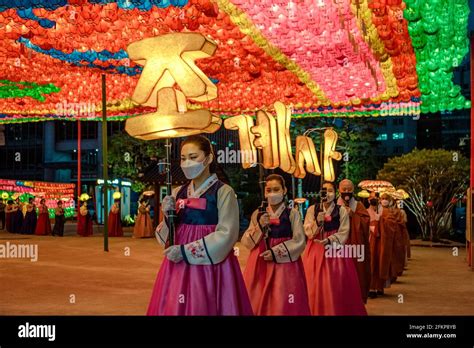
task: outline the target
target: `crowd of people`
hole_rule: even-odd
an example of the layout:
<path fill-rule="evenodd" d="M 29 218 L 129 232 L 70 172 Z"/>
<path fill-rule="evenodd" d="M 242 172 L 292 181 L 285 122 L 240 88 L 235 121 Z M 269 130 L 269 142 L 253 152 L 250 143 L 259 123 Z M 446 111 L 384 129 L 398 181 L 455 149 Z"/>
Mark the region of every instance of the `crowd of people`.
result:
<path fill-rule="evenodd" d="M 215 173 L 215 158 L 211 143 L 204 136 L 196 135 L 187 138 L 181 145 L 181 168 L 189 180 L 187 184 L 175 188 L 171 195 L 165 197 L 161 207 L 164 218 L 154 232 L 149 206 L 144 198 L 140 200 L 133 233 L 134 238 L 146 238 L 155 235 L 159 243 L 163 245 L 165 258 L 158 273 L 147 312 L 150 315 L 368 315 L 365 306 L 367 301 L 384 295 L 384 291 L 403 274 L 410 254 L 410 240 L 406 225 L 407 217 L 401 201 L 397 201 L 389 192 L 371 192 L 368 198 L 360 200 L 354 195 L 354 183 L 344 178 L 337 187 L 331 182 L 324 182 L 317 202 L 308 208 L 303 220 L 299 207 L 289 202 L 284 177 L 273 173 L 265 178 L 264 200 L 251 216 L 250 223 L 240 242 L 250 251 L 243 274 L 234 247 L 239 238 L 239 209 L 235 193 L 231 187 L 220 180 Z M 58 201 L 55 210 L 55 224 L 52 230 L 45 199 L 41 199 L 37 208 L 33 197 L 26 204 L 17 199 L 4 202 L 0 199 L 0 221 L 7 231 L 13 233 L 63 236 L 65 219 L 62 202 Z M 77 234 L 84 237 L 93 235 L 93 217 L 84 199 L 77 215 Z M 120 204 L 120 199 L 115 199 L 108 216 L 108 232 L 110 237 L 123 237 Z M 175 211 L 173 246 L 169 241 L 169 211 Z"/>
<path fill-rule="evenodd" d="M 40 199 L 39 206 L 36 205 L 33 196 L 29 198 L 28 202 L 21 202 L 19 196 L 15 199 L 11 199 L 7 200 L 5 205 L 3 198 L 0 198 L 0 220 L 2 223 L 1 229 L 10 233 L 32 235 L 44 235 L 63 236 L 65 220 L 63 205 L 63 201 L 58 201 L 55 210 L 55 219 L 54 228 L 51 227 L 51 222 L 49 216 L 49 211 L 44 199 Z"/>
<path fill-rule="evenodd" d="M 310 206 L 303 221 L 299 211 L 286 200 L 287 189 L 283 177 L 273 173 L 265 179 L 265 202 L 252 214 L 250 224 L 241 239 L 241 244 L 251 250 L 243 274 L 240 270 L 234 247 L 239 237 L 239 211 L 236 197 L 232 188 L 218 179 L 212 167 L 215 159 L 210 142 L 203 136 L 190 136 L 181 144 L 181 167 L 189 182 L 177 188 L 163 200 L 162 211 L 165 217 L 156 230 L 157 241 L 165 247 L 165 258 L 158 273 L 147 312 L 150 315 L 368 315 L 365 306 L 368 299 L 383 295 L 385 290 L 402 275 L 410 253 L 405 212 L 389 194 L 372 192 L 369 200 L 363 201 L 355 199 L 353 182 L 346 179 L 339 182 L 338 191 L 333 183 L 324 183 L 319 203 Z M 174 243 L 169 243 L 169 212 L 176 209 Z"/>
<path fill-rule="evenodd" d="M 44 199 L 40 199 L 38 207 L 35 203 L 35 198 L 31 196 L 27 202 L 21 202 L 19 197 L 5 201 L 0 197 L 0 230 L 5 230 L 10 233 L 34 235 L 43 236 L 47 235 L 60 236 L 64 236 L 64 227 L 66 220 L 63 202 L 59 200 L 55 209 L 54 226 L 52 229 L 49 211 Z M 133 232 L 133 237 L 138 238 L 146 238 L 154 236 L 153 226 L 150 216 L 150 209 L 145 199 L 141 199 L 139 204 L 138 213 Z M 77 216 L 77 234 L 80 236 L 89 236 L 93 235 L 93 220 L 92 215 L 87 205 L 87 201 L 83 201 L 79 209 Z M 108 229 L 110 237 L 119 237 L 123 236 L 122 224 L 120 210 L 120 200 L 116 199 L 110 210 L 108 220 Z"/>

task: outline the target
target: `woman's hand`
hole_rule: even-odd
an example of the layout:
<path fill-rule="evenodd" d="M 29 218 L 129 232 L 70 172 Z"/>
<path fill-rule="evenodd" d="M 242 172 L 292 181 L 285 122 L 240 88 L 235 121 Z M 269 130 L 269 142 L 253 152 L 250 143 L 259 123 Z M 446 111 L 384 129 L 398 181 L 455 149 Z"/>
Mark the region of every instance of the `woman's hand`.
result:
<path fill-rule="evenodd" d="M 168 211 L 173 210 L 175 210 L 176 205 L 176 201 L 174 197 L 172 195 L 168 195 L 163 198 L 161 209 L 164 215 L 164 216 L 168 216 Z"/>
<path fill-rule="evenodd" d="M 319 226 L 323 224 L 325 219 L 325 213 L 323 212 L 319 212 L 317 216 L 317 220 L 316 218 L 317 223 Z"/>
<path fill-rule="evenodd" d="M 313 241 L 323 245 L 324 246 L 330 244 L 329 238 L 328 240 L 327 238 L 322 240 L 318 239 L 314 239 Z"/>
<path fill-rule="evenodd" d="M 265 261 L 273 261 L 273 259 L 272 254 L 270 250 L 267 250 L 265 251 L 259 255 L 261 258 L 262 256 Z"/>
<path fill-rule="evenodd" d="M 269 223 L 269 215 L 266 213 L 265 213 L 260 217 L 259 222 L 262 228 L 263 227 L 264 227 L 268 225 Z"/>
<path fill-rule="evenodd" d="M 177 263 L 183 260 L 183 258 L 180 247 L 179 245 L 173 245 L 164 250 L 164 253 L 167 258 L 171 261 Z"/>

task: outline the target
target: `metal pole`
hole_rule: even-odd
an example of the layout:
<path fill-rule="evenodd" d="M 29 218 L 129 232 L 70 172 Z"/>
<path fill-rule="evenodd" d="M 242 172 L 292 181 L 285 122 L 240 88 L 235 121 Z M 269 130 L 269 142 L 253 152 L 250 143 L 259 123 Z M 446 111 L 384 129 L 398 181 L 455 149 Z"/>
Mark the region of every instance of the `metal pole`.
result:
<path fill-rule="evenodd" d="M 172 187 L 171 164 L 171 142 L 170 138 L 166 138 L 165 149 L 166 147 L 166 179 L 167 195 L 172 195 Z M 174 245 L 175 239 L 175 208 L 167 211 L 168 228 L 169 232 L 169 246 Z"/>
<path fill-rule="evenodd" d="M 108 165 L 107 156 L 108 158 L 107 149 L 107 129 L 106 96 L 106 75 L 102 73 L 102 149 L 103 159 L 102 157 L 103 165 L 103 178 L 104 182 L 103 186 L 104 214 L 104 251 L 109 251 L 108 244 Z"/>
<path fill-rule="evenodd" d="M 262 201 L 265 200 L 265 171 L 263 167 L 263 153 L 262 149 L 257 149 L 257 159 L 259 170 L 259 184 L 262 200 Z"/>

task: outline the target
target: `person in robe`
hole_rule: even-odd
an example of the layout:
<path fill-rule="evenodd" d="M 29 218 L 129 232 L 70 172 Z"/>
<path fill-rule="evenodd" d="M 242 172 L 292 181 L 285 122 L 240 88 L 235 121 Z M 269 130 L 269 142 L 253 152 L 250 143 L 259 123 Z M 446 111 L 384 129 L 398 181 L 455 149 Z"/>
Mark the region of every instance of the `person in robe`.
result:
<path fill-rule="evenodd" d="M 136 219 L 134 228 L 133 233 L 133 238 L 147 238 L 153 236 L 153 228 L 152 221 L 150 217 L 150 209 L 147 203 L 146 199 L 141 199 L 139 203 L 140 203 L 138 210 L 138 215 Z"/>
<path fill-rule="evenodd" d="M 252 215 L 250 225 L 241 240 L 242 244 L 251 250 L 244 273 L 244 278 L 248 291 L 254 313 L 261 316 L 276 315 L 310 315 L 308 300 L 307 288 L 303 266 L 300 256 L 303 252 L 306 244 L 302 221 L 298 210 L 288 207 L 285 202 L 285 196 L 287 191 L 283 177 L 276 174 L 271 174 L 266 178 L 265 189 L 265 200 L 269 203 L 265 211 L 256 210 Z"/>
<path fill-rule="evenodd" d="M 37 221 L 37 217 L 36 206 L 34 202 L 34 198 L 30 197 L 29 201 L 26 205 L 26 213 L 23 220 L 21 231 L 22 234 L 34 234 L 36 229 Z"/>
<path fill-rule="evenodd" d="M 398 226 L 397 230 L 395 234 L 393 251 L 392 260 L 392 282 L 395 282 L 397 277 L 402 276 L 406 262 L 407 244 L 407 238 L 406 217 L 406 213 L 400 209 L 397 205 L 396 201 L 392 196 L 392 200 L 390 204 L 390 208 L 396 218 Z"/>
<path fill-rule="evenodd" d="M 63 203 L 60 199 L 57 203 L 57 207 L 55 209 L 55 222 L 52 234 L 54 236 L 58 236 L 62 237 L 64 234 L 65 214 L 64 215 L 65 212 L 63 208 Z"/>
<path fill-rule="evenodd" d="M 48 208 L 45 203 L 45 199 L 41 199 L 40 204 L 38 208 L 38 218 L 36 226 L 35 233 L 37 235 L 50 235 L 52 231 L 51 230 L 51 224 L 50 222 Z"/>
<path fill-rule="evenodd" d="M 181 168 L 190 182 L 173 190 L 172 195 L 164 197 L 162 208 L 165 217 L 156 230 L 157 241 L 165 247 L 165 258 L 158 273 L 147 312 L 148 315 L 253 315 L 252 309 L 239 264 L 233 249 L 239 237 L 239 209 L 235 193 L 232 188 L 218 179 L 213 165 L 215 158 L 210 141 L 203 136 L 195 135 L 187 138 L 181 144 Z M 168 212 L 176 206 L 175 234 L 174 245 L 169 245 L 169 227 Z"/>
<path fill-rule="evenodd" d="M 87 205 L 87 201 L 84 201 L 80 207 L 77 219 L 78 219 L 77 224 L 77 233 L 81 236 L 85 237 L 90 236 L 94 233 L 93 232 L 92 218 Z"/>
<path fill-rule="evenodd" d="M 377 276 L 383 284 L 383 288 L 389 288 L 395 277 L 396 279 L 396 274 L 393 262 L 393 258 L 395 241 L 395 237 L 399 228 L 397 219 L 391 207 L 392 197 L 386 193 L 382 193 L 380 196 L 379 219 L 380 249 L 378 271 Z M 377 289 L 377 295 L 383 295 L 384 293 L 383 289 Z"/>
<path fill-rule="evenodd" d="M 5 211 L 6 209 L 6 205 L 4 202 L 3 198 L 0 198 L 0 218 L 1 226 L 0 230 L 4 230 L 6 226 L 5 227 L 6 215 Z"/>
<path fill-rule="evenodd" d="M 407 214 L 404 208 L 404 201 L 402 200 L 396 200 L 396 205 L 400 211 L 400 213 L 403 223 L 402 227 L 404 230 L 405 237 L 406 241 L 405 242 L 406 248 L 405 255 L 406 253 L 405 263 L 405 267 L 407 266 L 408 262 L 408 261 L 411 257 L 411 252 L 410 235 L 407 226 L 408 223 L 408 219 Z"/>
<path fill-rule="evenodd" d="M 6 222 L 5 220 L 6 226 L 6 231 L 10 233 L 13 233 L 12 226 L 12 219 L 14 214 L 13 207 L 14 201 L 10 199 L 7 202 L 7 204 L 5 210 Z"/>
<path fill-rule="evenodd" d="M 108 231 L 109 237 L 121 237 L 123 236 L 123 232 L 121 218 L 120 203 L 120 199 L 116 199 L 115 198 L 114 203 L 111 207 L 108 218 Z"/>
<path fill-rule="evenodd" d="M 354 187 L 353 182 L 347 179 L 343 179 L 339 184 L 339 196 L 337 204 L 345 208 L 350 220 L 350 232 L 346 245 L 360 246 L 362 249 L 363 257 L 361 260 L 355 256 L 353 257 L 353 261 L 356 267 L 363 302 L 366 304 L 369 292 L 371 279 L 371 273 L 369 231 L 369 227 L 370 219 L 369 214 L 363 204 L 354 198 Z"/>
<path fill-rule="evenodd" d="M 308 239 L 307 245 L 303 255 L 303 261 L 307 284 L 310 308 L 312 315 L 321 316 L 334 316 L 353 315 L 362 316 L 367 314 L 362 298 L 356 268 L 352 259 L 345 256 L 344 245 L 349 237 L 350 227 L 350 220 L 346 208 L 336 204 L 335 197 L 335 187 L 333 183 L 327 182 L 322 186 L 327 192 L 327 196 L 322 198 L 322 202 L 309 207 L 304 222 L 304 229 Z"/>
<path fill-rule="evenodd" d="M 381 214 L 381 207 L 379 201 L 378 196 L 375 192 L 371 192 L 369 199 L 370 206 L 367 209 L 370 219 L 370 237 L 369 235 L 371 258 L 371 281 L 369 294 L 369 298 L 376 298 L 384 293 L 384 287 L 385 281 L 380 278 L 380 257 L 382 244 L 381 243 L 380 227 L 379 223 Z"/>
<path fill-rule="evenodd" d="M 13 205 L 12 210 L 12 214 L 13 214 L 11 218 L 12 220 L 12 233 L 21 233 L 22 228 L 23 220 L 24 219 L 22 209 L 23 211 L 23 205 L 20 201 L 19 197 L 17 197 Z"/>

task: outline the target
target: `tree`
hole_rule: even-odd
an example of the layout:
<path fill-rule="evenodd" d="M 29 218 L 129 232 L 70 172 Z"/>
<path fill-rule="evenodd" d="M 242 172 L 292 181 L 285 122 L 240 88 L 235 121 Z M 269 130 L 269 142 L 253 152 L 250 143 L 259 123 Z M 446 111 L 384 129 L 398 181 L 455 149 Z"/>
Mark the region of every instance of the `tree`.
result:
<path fill-rule="evenodd" d="M 424 240 L 438 241 L 441 235 L 451 229 L 451 218 L 452 210 L 458 197 L 465 193 L 469 177 L 469 160 L 457 152 L 452 152 L 440 149 L 434 150 L 415 150 L 409 153 L 398 157 L 391 158 L 378 173 L 377 179 L 390 181 L 395 187 L 404 189 L 410 196 L 405 202 L 406 206 L 416 217 L 422 231 L 422 236 Z"/>
<path fill-rule="evenodd" d="M 118 133 L 108 139 L 108 164 L 111 176 L 127 178 L 133 181 L 132 188 L 135 192 L 142 192 L 145 188 L 145 184 L 140 181 L 140 173 L 155 160 L 165 155 L 164 144 L 162 140 L 145 141 L 134 138 L 125 133 Z"/>
<path fill-rule="evenodd" d="M 376 139 L 378 134 L 373 130 L 374 124 L 365 118 L 348 118 L 343 121 L 343 125 L 336 130 L 339 136 L 339 145 L 337 150 L 343 154 L 341 165 L 341 171 L 338 179 L 339 181 L 345 178 L 349 179 L 356 185 L 363 180 L 371 179 L 375 177 L 378 170 L 382 164 L 377 154 L 377 146 L 379 142 Z"/>

